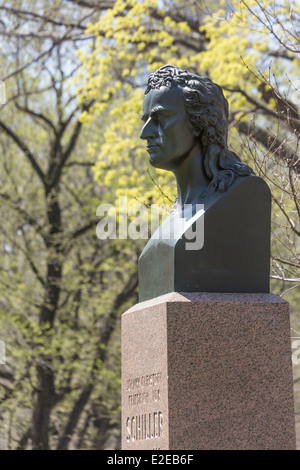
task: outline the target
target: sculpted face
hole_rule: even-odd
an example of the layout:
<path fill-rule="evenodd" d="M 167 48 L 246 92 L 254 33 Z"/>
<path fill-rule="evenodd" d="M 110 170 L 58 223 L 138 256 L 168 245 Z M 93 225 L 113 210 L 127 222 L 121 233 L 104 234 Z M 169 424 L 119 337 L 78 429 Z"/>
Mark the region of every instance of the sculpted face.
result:
<path fill-rule="evenodd" d="M 159 89 L 151 89 L 144 99 L 143 112 L 142 120 L 145 122 L 139 138 L 147 140 L 147 148 L 150 158 L 150 163 L 155 167 L 172 171 L 176 170 L 194 146 L 196 142 L 196 135 L 198 135 L 194 130 L 185 109 L 183 93 L 181 89 L 163 87 Z"/>

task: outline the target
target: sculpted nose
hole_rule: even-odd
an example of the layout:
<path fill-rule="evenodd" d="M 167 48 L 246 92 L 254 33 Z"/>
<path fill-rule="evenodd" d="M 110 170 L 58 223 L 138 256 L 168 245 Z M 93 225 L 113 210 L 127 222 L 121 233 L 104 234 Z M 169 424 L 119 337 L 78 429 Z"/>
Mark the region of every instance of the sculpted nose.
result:
<path fill-rule="evenodd" d="M 140 140 L 141 139 L 145 140 L 150 138 L 154 136 L 153 125 L 151 125 L 151 121 L 148 120 L 144 125 L 141 132 L 140 136 Z"/>

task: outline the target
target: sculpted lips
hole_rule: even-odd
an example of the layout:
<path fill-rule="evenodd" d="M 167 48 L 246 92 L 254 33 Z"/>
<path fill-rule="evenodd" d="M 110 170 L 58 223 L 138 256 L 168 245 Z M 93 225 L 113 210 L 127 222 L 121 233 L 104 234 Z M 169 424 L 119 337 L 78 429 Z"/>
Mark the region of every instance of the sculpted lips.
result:
<path fill-rule="evenodd" d="M 158 147 L 159 146 L 153 143 L 148 143 L 147 146 L 147 150 L 150 154 L 151 153 L 157 149 Z"/>

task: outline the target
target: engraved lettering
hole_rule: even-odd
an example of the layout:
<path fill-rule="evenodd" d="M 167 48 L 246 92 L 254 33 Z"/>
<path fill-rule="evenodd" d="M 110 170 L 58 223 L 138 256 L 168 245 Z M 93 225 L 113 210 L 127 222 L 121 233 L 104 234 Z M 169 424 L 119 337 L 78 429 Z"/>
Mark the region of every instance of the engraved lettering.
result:
<path fill-rule="evenodd" d="M 131 395 L 128 396 L 128 402 L 129 406 L 133 406 L 137 405 L 144 404 L 148 403 L 149 396 L 148 392 L 142 392 L 138 393 Z"/>
<path fill-rule="evenodd" d="M 149 438 L 147 439 L 152 439 L 153 437 L 153 435 L 151 433 L 151 413 L 149 413 L 148 418 L 148 436 L 147 434 L 146 439 Z"/>
<path fill-rule="evenodd" d="M 154 417 L 154 437 L 157 438 L 158 436 L 158 413 L 156 412 L 153 413 Z"/>
<path fill-rule="evenodd" d="M 157 402 L 158 401 L 160 400 L 160 391 L 158 388 L 157 390 L 153 390 L 152 395 L 153 401 Z"/>
<path fill-rule="evenodd" d="M 136 434 L 132 432 L 135 430 L 134 429 L 134 425 L 136 421 L 136 418 L 134 417 L 132 417 L 131 422 L 131 438 L 132 442 L 134 442 L 136 438 Z"/>
<path fill-rule="evenodd" d="M 159 412 L 158 414 L 159 430 L 159 437 L 162 437 L 163 427 L 163 416 L 162 412 Z"/>
<path fill-rule="evenodd" d="M 127 442 L 130 442 L 131 438 L 131 433 L 130 422 L 130 418 L 128 417 L 126 421 L 126 429 L 128 434 L 127 435 L 127 439 L 126 437 Z"/>
<path fill-rule="evenodd" d="M 154 386 L 159 384 L 162 380 L 162 372 L 157 372 L 159 373 L 155 373 L 142 376 L 134 378 L 135 379 L 128 379 L 126 382 L 126 391 L 130 391 L 138 388 L 142 388 Z"/>
<path fill-rule="evenodd" d="M 140 415 L 136 417 L 136 440 L 140 440 Z"/>
<path fill-rule="evenodd" d="M 126 426 L 127 436 L 126 438 L 127 442 L 133 442 L 146 439 L 156 439 L 162 437 L 163 433 L 163 413 L 160 411 L 151 413 L 127 417 L 126 422 Z"/>

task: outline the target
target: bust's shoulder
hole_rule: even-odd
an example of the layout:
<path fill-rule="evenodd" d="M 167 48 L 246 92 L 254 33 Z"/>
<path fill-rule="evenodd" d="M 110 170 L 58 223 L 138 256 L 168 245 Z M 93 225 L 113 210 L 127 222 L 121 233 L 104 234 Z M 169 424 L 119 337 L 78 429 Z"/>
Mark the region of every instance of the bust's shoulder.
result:
<path fill-rule="evenodd" d="M 254 188 L 259 187 L 264 188 L 268 191 L 270 191 L 268 185 L 263 178 L 260 177 L 253 174 L 252 175 L 242 176 L 238 176 L 234 181 L 223 194 L 229 193 L 230 192 L 236 188 L 241 188 L 245 187 L 250 189 L 252 187 Z"/>
<path fill-rule="evenodd" d="M 232 192 L 234 197 L 239 197 L 240 194 L 254 198 L 261 202 L 263 201 L 270 202 L 271 200 L 271 192 L 269 187 L 265 180 L 258 176 L 254 175 L 250 175 L 245 177 L 239 177 L 236 181 L 232 188 L 229 189 L 229 192 Z"/>
<path fill-rule="evenodd" d="M 271 193 L 268 184 L 261 178 L 255 175 L 248 175 L 250 176 L 237 177 L 231 186 L 224 192 L 218 192 L 212 195 L 209 199 L 204 202 L 206 211 L 207 210 L 215 206 L 223 206 L 229 204 L 249 206 L 249 204 L 254 205 L 264 204 L 271 205 Z"/>
<path fill-rule="evenodd" d="M 237 177 L 233 183 L 222 195 L 226 196 L 232 193 L 234 194 L 242 192 L 249 192 L 249 195 L 252 195 L 256 191 L 270 195 L 270 190 L 268 184 L 262 178 L 255 175 L 247 175 L 249 176 Z"/>

